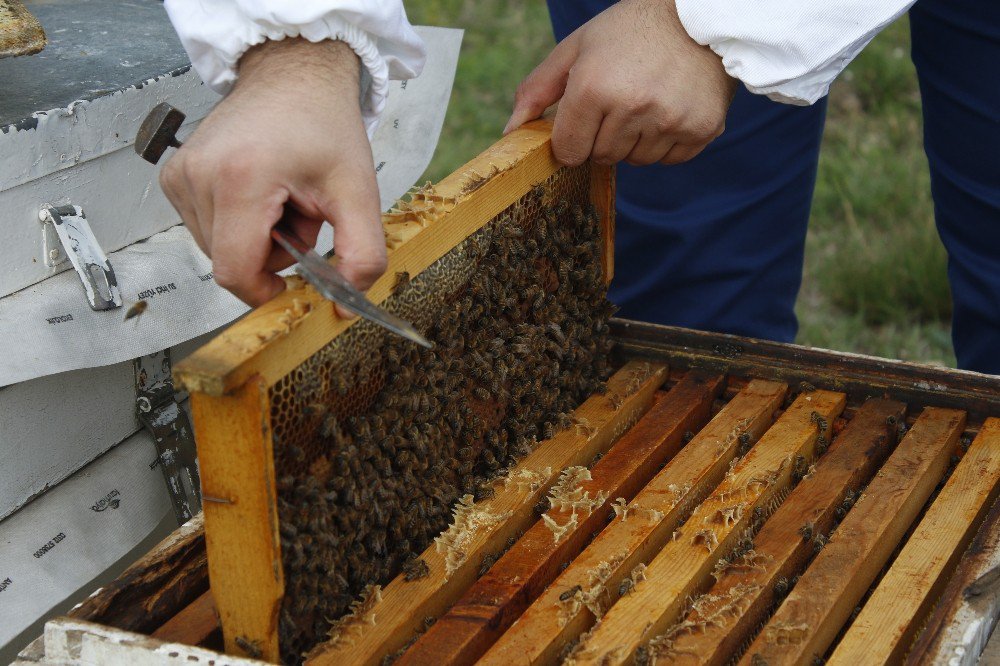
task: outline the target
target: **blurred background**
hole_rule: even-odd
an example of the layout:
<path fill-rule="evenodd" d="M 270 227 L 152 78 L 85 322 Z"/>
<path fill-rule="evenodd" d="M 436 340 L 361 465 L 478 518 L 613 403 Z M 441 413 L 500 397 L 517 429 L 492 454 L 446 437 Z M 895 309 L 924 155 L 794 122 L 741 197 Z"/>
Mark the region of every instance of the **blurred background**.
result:
<path fill-rule="evenodd" d="M 946 273 L 946 254 L 935 230 L 927 164 L 923 152 L 919 94 L 914 69 L 909 57 L 909 32 L 905 17 L 879 35 L 842 75 L 832 89 L 808 238 L 805 271 L 797 308 L 800 324 L 798 343 L 901 359 L 954 366 L 949 327 L 951 304 Z M 542 60 L 554 44 L 545 4 L 540 0 L 406 0 L 407 10 L 413 23 L 460 27 L 466 31 L 453 94 L 436 156 L 422 181 L 442 178 L 496 140 L 508 119 L 517 83 Z"/>

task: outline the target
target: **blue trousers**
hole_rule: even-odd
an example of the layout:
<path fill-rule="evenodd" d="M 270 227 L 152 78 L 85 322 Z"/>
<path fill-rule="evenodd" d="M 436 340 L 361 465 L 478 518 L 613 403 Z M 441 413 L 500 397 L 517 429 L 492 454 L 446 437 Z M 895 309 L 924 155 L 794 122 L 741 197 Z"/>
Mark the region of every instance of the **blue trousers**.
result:
<path fill-rule="evenodd" d="M 798 332 L 794 305 L 801 281 L 805 239 L 826 109 L 825 99 L 810 107 L 786 106 L 749 93 L 741 85 L 727 117 L 726 132 L 691 162 L 677 166 L 618 166 L 616 270 L 610 298 L 620 306 L 621 317 L 790 342 Z M 954 304 L 953 339 L 959 367 L 1000 375 L 1000 64 L 1000 3 L 995 0 L 919 0 L 910 13 L 913 58 L 919 77 L 936 220 L 949 257 L 949 274 Z M 612 4 L 611 0 L 547 0 L 557 39 L 561 39 Z"/>

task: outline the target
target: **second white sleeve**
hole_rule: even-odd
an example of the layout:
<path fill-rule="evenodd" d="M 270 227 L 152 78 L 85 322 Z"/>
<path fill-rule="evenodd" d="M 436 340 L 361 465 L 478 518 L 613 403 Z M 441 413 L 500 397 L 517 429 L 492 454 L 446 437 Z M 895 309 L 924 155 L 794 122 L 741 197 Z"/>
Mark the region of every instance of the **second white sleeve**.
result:
<path fill-rule="evenodd" d="M 777 101 L 801 105 L 812 104 L 828 93 L 830 85 L 840 73 L 880 31 L 900 16 L 914 3 L 910 0 L 676 0 L 678 15 L 687 32 L 696 42 L 708 46 L 721 57 L 727 72 L 744 83 L 751 92 L 765 95 Z"/>
<path fill-rule="evenodd" d="M 360 96 L 361 111 L 369 137 L 373 134 L 384 106 L 390 79 L 406 79 L 418 76 L 426 59 L 426 48 L 408 21 L 401 0 L 217 0 L 165 0 L 166 9 L 195 69 L 208 86 L 224 95 L 236 80 L 236 67 L 240 58 L 250 47 L 268 40 L 299 37 L 315 42 L 331 39 L 344 41 L 356 52 L 363 66 Z"/>

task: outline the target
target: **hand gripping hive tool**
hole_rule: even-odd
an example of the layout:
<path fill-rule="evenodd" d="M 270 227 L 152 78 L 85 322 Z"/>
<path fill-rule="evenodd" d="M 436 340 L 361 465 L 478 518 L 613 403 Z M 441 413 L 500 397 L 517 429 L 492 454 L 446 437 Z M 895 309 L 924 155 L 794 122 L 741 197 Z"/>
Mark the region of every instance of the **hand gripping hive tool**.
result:
<path fill-rule="evenodd" d="M 368 300 L 366 296 L 347 281 L 335 267 L 321 256 L 280 220 L 271 230 L 271 237 L 299 263 L 297 271 L 326 298 L 394 333 L 428 348 L 432 348 L 433 344 L 423 336 L 408 322 L 396 316 Z M 134 146 L 137 155 L 155 165 L 168 147 L 180 148 L 181 144 L 176 138 L 176 133 L 185 119 L 185 114 L 166 103 L 160 103 L 150 111 L 140 126 Z"/>

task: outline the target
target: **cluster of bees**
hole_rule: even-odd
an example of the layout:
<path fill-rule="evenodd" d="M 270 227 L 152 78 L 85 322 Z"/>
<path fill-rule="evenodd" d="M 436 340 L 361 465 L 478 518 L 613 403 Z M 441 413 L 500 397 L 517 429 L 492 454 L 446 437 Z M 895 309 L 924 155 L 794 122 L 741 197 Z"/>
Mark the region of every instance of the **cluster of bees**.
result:
<path fill-rule="evenodd" d="M 542 440 L 572 423 L 566 415 L 590 394 L 601 390 L 608 375 L 608 321 L 615 308 L 607 301 L 601 258 L 603 247 L 597 214 L 591 206 L 570 203 L 566 193 L 538 187 L 420 275 L 402 277 L 394 300 L 425 305 L 412 316 L 428 323 L 422 330 L 436 345 L 429 351 L 392 336 L 379 337 L 378 369 L 362 380 L 334 367 L 319 393 L 322 399 L 302 410 L 314 425 L 307 439 L 294 440 L 278 413 L 294 402 L 294 396 L 272 408 L 285 591 L 279 627 L 283 661 L 295 663 L 327 634 L 332 623 L 368 584 L 385 584 L 402 570 L 418 577 L 421 563 L 413 561 L 449 523 L 451 507 L 464 493 L 484 497 L 490 479 L 502 474 Z M 467 279 L 456 289 L 441 295 L 448 274 L 460 269 Z M 354 353 L 372 355 L 363 338 L 353 339 Z M 455 253 L 464 258 L 460 268 L 447 264 Z M 292 385 L 286 389 L 292 394 L 303 389 Z M 354 395 L 365 395 L 360 408 Z M 300 384 L 316 380 L 302 375 Z"/>

